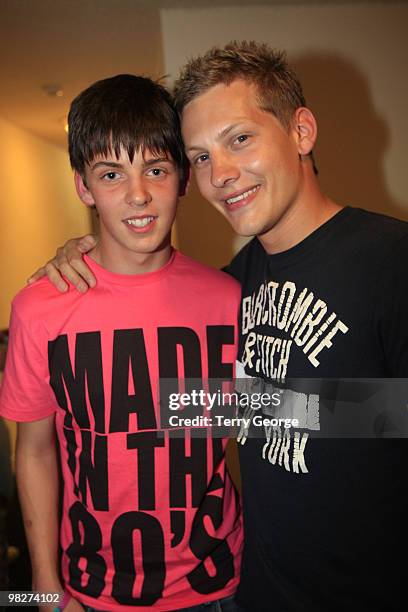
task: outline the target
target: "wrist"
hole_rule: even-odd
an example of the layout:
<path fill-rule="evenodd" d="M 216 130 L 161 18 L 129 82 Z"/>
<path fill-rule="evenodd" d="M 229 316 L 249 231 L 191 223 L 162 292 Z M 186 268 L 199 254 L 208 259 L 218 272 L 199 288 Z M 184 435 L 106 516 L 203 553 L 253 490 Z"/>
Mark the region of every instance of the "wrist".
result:
<path fill-rule="evenodd" d="M 39 592 L 54 592 L 63 593 L 64 589 L 58 576 L 49 573 L 46 575 L 39 575 L 33 574 L 32 585 L 32 590 Z"/>

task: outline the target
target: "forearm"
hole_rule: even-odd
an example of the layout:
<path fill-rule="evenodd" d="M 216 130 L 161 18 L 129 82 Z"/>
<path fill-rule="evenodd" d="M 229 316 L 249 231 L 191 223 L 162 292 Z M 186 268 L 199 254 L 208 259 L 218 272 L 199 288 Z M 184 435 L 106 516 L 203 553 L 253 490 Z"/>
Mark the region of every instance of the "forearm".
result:
<path fill-rule="evenodd" d="M 17 482 L 25 529 L 31 559 L 34 589 L 44 591 L 62 591 L 59 576 L 58 544 L 59 538 L 58 499 L 58 471 L 55 445 L 53 444 L 41 449 L 25 448 L 24 442 L 17 445 L 16 466 Z"/>

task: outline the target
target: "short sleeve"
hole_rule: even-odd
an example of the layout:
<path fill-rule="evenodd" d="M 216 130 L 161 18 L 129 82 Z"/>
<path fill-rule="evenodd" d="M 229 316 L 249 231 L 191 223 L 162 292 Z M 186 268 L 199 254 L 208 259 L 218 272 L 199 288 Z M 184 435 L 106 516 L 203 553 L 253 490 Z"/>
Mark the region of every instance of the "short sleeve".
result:
<path fill-rule="evenodd" d="M 24 309 L 19 307 L 21 303 L 17 297 L 13 303 L 10 324 L 9 342 L 4 375 L 0 390 L 0 415 L 8 419 L 20 422 L 43 419 L 54 413 L 56 408 L 56 400 L 49 383 L 48 359 L 47 354 L 48 341 L 46 330 L 40 321 L 31 322 L 24 317 Z"/>

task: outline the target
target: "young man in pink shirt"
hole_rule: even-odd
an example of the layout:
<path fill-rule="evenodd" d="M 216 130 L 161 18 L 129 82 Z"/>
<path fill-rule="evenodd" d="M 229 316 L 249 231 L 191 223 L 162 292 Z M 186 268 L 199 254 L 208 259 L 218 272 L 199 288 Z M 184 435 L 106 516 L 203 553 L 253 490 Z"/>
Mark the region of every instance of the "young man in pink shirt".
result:
<path fill-rule="evenodd" d="M 69 150 L 77 193 L 84 204 L 98 209 L 101 239 L 85 258 L 97 281 L 96 290 L 82 295 L 74 290 L 59 295 L 47 279 L 23 289 L 13 301 L 9 349 L 0 398 L 0 414 L 18 422 L 17 479 L 32 563 L 34 589 L 43 593 L 65 591 L 62 607 L 68 612 L 83 610 L 200 610 L 234 612 L 233 594 L 238 584 L 242 541 L 241 520 L 237 495 L 225 467 L 225 440 L 214 437 L 208 429 L 199 437 L 187 428 L 182 436 L 161 427 L 158 391 L 160 379 L 233 379 L 240 291 L 237 281 L 188 258 L 171 248 L 170 236 L 179 198 L 184 192 L 189 175 L 178 120 L 168 92 L 150 79 L 123 74 L 92 84 L 73 101 L 69 116 Z M 62 522 L 58 520 L 59 479 L 56 447 L 59 447 L 63 489 Z M 62 546 L 61 578 L 57 542 Z"/>

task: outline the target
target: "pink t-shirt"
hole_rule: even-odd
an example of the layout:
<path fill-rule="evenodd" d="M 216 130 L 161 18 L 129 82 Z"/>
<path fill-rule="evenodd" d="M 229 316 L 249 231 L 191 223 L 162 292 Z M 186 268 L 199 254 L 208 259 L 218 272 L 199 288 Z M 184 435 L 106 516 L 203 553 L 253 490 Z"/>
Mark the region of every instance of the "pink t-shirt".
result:
<path fill-rule="evenodd" d="M 235 358 L 240 291 L 237 282 L 222 272 L 215 271 L 173 251 L 170 261 L 160 270 L 142 275 L 113 274 L 86 258 L 97 279 L 97 286 L 83 295 L 72 289 L 59 295 L 46 279 L 23 289 L 13 301 L 9 351 L 0 398 L 0 414 L 15 421 L 33 421 L 55 414 L 64 483 L 64 495 L 61 534 L 63 574 L 67 587 L 83 604 L 104 610 L 174 610 L 233 594 L 238 583 L 242 542 L 242 526 L 238 498 L 225 468 L 225 439 L 217 439 L 208 428 L 203 438 L 186 431 L 181 437 L 168 430 L 160 433 L 159 379 L 232 378 Z"/>

